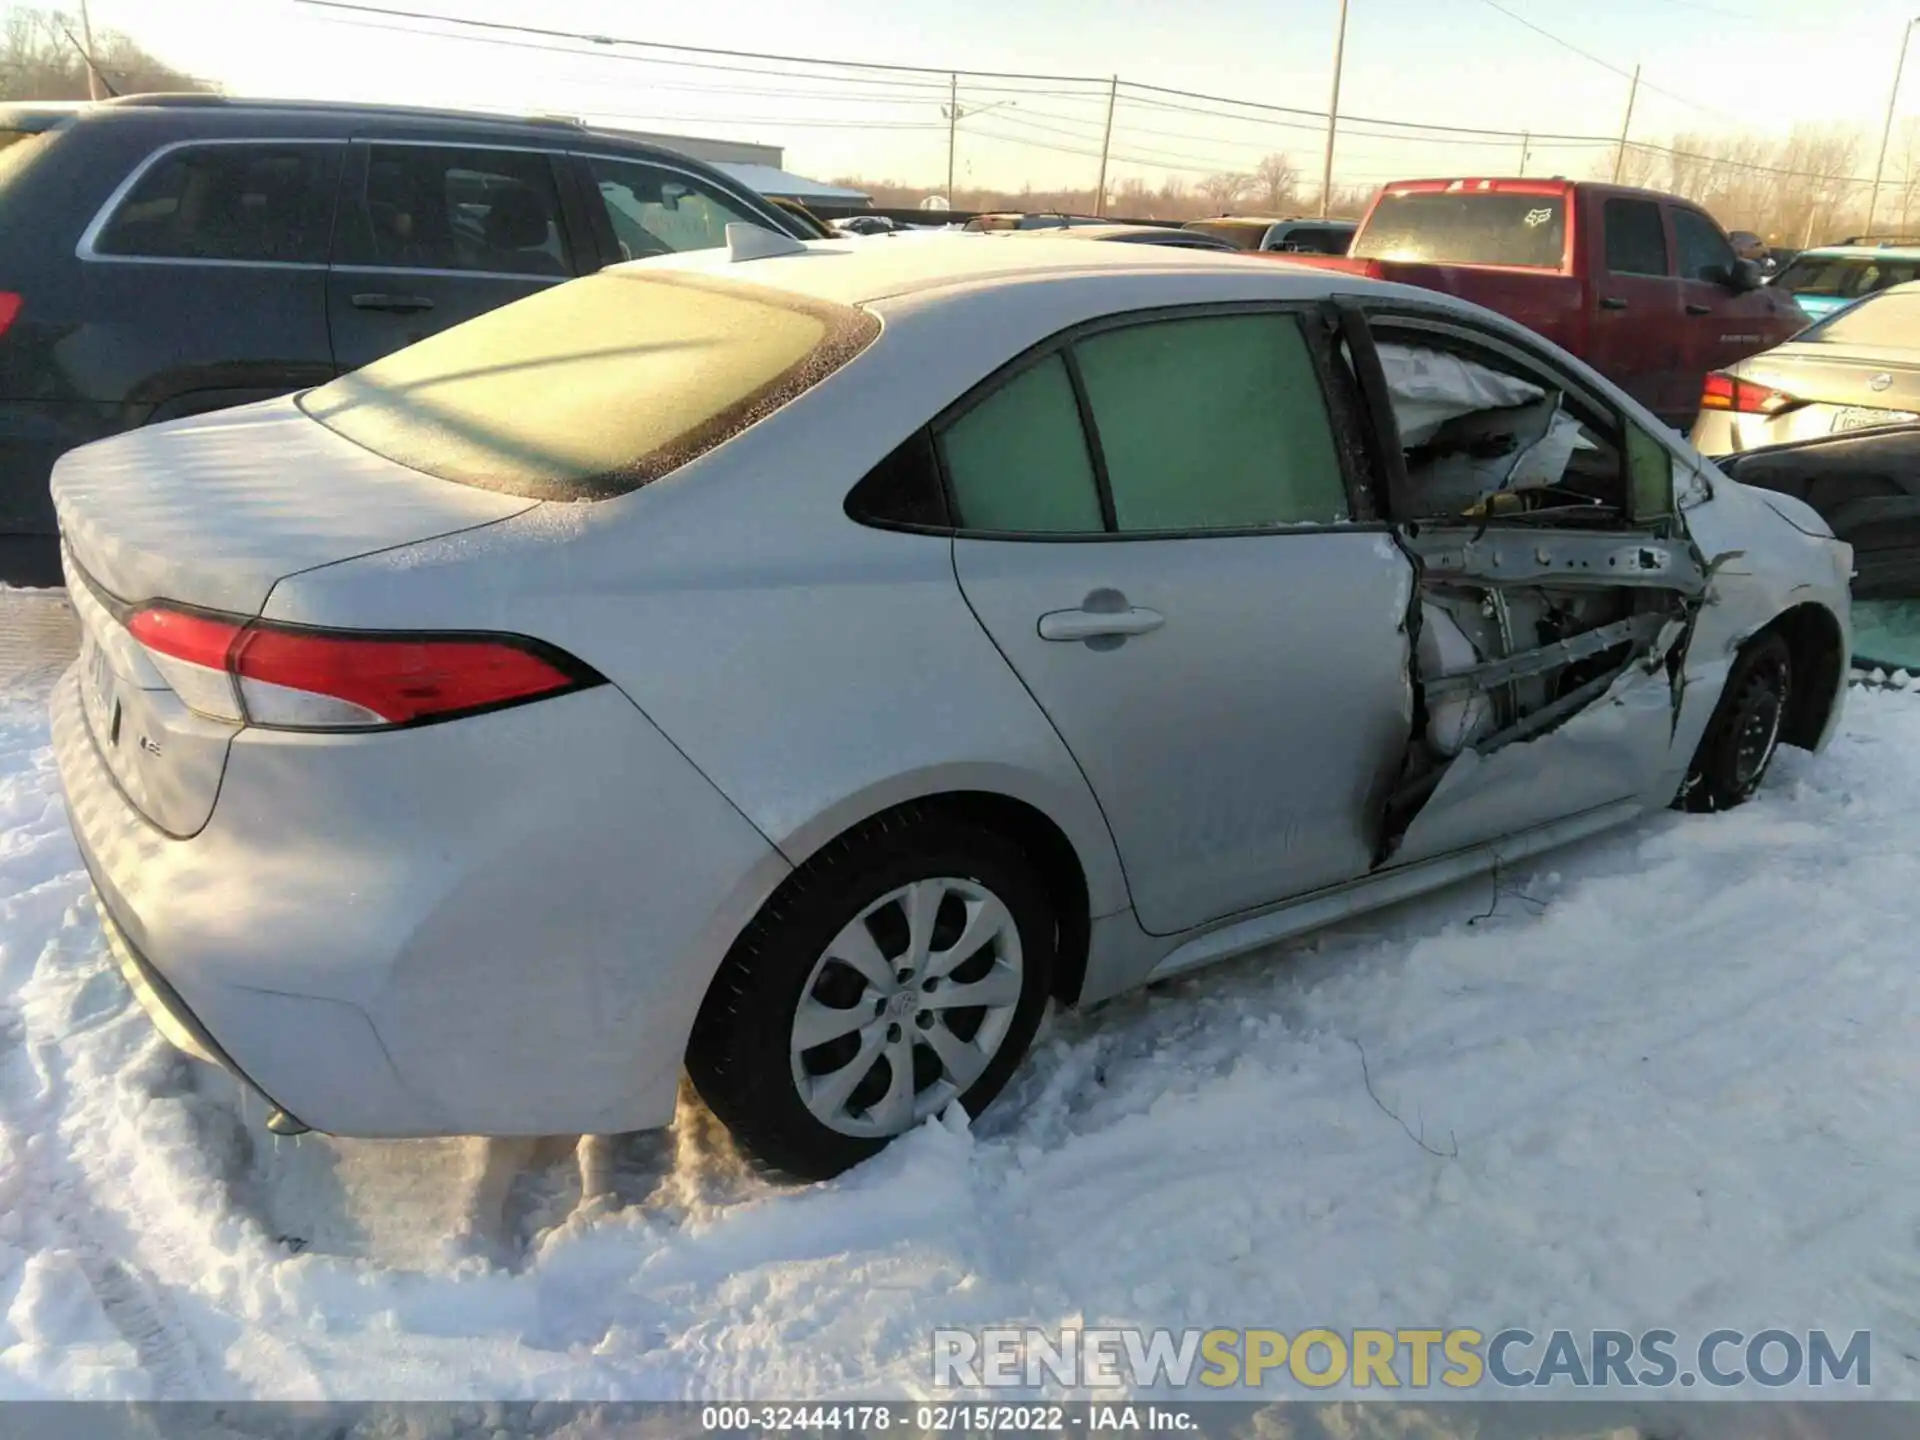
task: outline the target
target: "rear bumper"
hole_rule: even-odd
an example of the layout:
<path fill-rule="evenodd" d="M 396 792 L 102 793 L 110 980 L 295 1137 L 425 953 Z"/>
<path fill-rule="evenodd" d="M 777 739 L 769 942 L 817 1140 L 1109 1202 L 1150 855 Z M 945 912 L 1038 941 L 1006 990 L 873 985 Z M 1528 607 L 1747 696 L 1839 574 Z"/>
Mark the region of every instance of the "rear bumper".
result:
<path fill-rule="evenodd" d="M 734 936 L 788 870 L 782 859 L 612 686 L 414 732 L 342 737 L 243 732 L 236 740 L 210 824 L 190 840 L 171 839 L 143 820 L 113 784 L 80 711 L 77 676 L 70 671 L 53 696 L 53 742 L 73 828 L 94 880 L 117 960 L 160 1030 L 185 1051 L 223 1065 L 308 1127 L 342 1135 L 614 1133 L 670 1122 L 687 1035 L 707 984 Z"/>

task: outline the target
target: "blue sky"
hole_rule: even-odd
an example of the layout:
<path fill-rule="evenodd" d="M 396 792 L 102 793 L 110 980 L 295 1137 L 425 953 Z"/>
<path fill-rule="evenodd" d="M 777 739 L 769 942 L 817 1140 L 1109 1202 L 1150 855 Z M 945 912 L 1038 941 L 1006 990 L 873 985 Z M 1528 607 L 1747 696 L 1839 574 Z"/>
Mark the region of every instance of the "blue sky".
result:
<path fill-rule="evenodd" d="M 636 126 L 782 143 L 792 169 L 939 182 L 947 164 L 943 81 L 905 76 L 854 84 L 578 57 L 369 27 L 289 0 L 91 0 L 95 25 L 123 29 L 172 62 L 243 92 L 466 105 L 575 114 Z M 1326 105 L 1338 0 L 859 0 L 742 0 L 664 5 L 575 0 L 368 0 L 407 9 L 657 41 L 954 68 L 1105 76 L 1313 110 Z M 1502 7 L 1622 70 L 1645 66 L 1632 133 L 1658 142 L 1684 131 L 1784 133 L 1797 120 L 1859 125 L 1877 138 L 1902 27 L 1920 0 L 1844 0 L 1825 0 L 1497 0 Z M 1484 0 L 1351 0 L 1342 113 L 1452 125 L 1612 136 L 1622 123 L 1628 80 L 1531 31 Z M 1094 89 L 962 80 L 961 182 L 1090 185 L 1106 100 Z M 1249 168 L 1265 151 L 1281 150 L 1317 179 L 1320 139 L 1311 129 L 1220 119 L 1167 97 L 1123 104 L 1115 129 L 1113 177 Z M 1336 177 L 1366 183 L 1411 173 L 1511 173 L 1521 161 L 1518 142 L 1421 142 L 1355 133 L 1341 140 Z M 1536 145 L 1528 173 L 1589 174 L 1603 149 Z M 1902 113 L 1920 110 L 1919 46 L 1903 91 Z"/>

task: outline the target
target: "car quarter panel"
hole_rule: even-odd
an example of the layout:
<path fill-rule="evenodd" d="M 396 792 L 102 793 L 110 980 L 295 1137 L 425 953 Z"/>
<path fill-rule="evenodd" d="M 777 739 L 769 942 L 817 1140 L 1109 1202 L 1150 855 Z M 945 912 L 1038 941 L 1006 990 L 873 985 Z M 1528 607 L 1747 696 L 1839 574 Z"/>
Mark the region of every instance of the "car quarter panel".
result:
<path fill-rule="evenodd" d="M 308 1126 L 349 1135 L 614 1133 L 671 1121 L 684 1047 L 700 998 L 733 937 L 790 867 L 612 686 L 438 726 L 368 736 L 243 732 L 234 744 L 213 821 L 192 841 L 169 840 L 135 815 L 112 784 L 80 716 L 73 673 L 54 700 L 54 742 L 74 829 L 107 909 L 118 926 L 253 1084 Z"/>

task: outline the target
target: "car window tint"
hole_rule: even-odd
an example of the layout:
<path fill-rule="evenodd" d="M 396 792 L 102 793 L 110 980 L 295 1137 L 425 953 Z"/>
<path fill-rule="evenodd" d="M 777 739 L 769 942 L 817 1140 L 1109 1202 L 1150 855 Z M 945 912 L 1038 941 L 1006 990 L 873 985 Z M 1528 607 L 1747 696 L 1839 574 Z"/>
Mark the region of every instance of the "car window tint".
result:
<path fill-rule="evenodd" d="M 1565 257 L 1568 207 L 1562 195 L 1494 192 L 1388 192 L 1381 194 L 1348 252 L 1355 257 L 1438 264 L 1480 264 L 1559 269 Z"/>
<path fill-rule="evenodd" d="M 949 523 L 947 506 L 929 431 L 917 431 L 870 470 L 849 495 L 845 508 L 852 519 L 867 523 L 944 529 Z"/>
<path fill-rule="evenodd" d="M 1774 281 L 1774 285 L 1790 293 L 1821 297 L 1851 298 L 1874 293 L 1891 285 L 1909 282 L 1920 276 L 1920 260 L 1891 258 L 1876 261 L 1858 257 L 1802 256 L 1791 263 Z"/>
<path fill-rule="evenodd" d="M 415 269 L 471 271 L 561 278 L 572 274 L 550 162 L 545 154 L 460 147 L 374 144 L 368 148 L 364 179 L 343 219 L 337 263 Z"/>
<path fill-rule="evenodd" d="M 967 529 L 1027 533 L 1101 532 L 1103 523 L 1095 477 L 1065 360 L 1057 354 L 1024 369 L 953 422 L 939 439 L 957 524 Z"/>
<path fill-rule="evenodd" d="M 1656 202 L 1614 199 L 1604 203 L 1603 216 L 1607 270 L 1614 275 L 1641 275 L 1665 277 L 1670 273 L 1666 238 L 1659 206 Z"/>
<path fill-rule="evenodd" d="M 1696 212 L 1676 207 L 1673 212 L 1676 238 L 1680 260 L 1680 273 L 1684 279 L 1723 283 L 1731 277 L 1736 259 L 1733 248 L 1711 220 Z"/>
<path fill-rule="evenodd" d="M 223 261 L 324 263 L 327 257 L 327 197 L 324 184 L 325 149 L 317 146 L 232 144 L 190 147 L 165 154 L 144 173 L 95 238 L 94 252 L 103 255 Z"/>
<path fill-rule="evenodd" d="M 1319 380 L 1299 324 L 1291 314 L 1250 314 L 1191 318 L 1134 326 L 1090 336 L 1074 347 L 1109 477 L 1117 527 L 1122 531 L 1234 529 L 1346 520 L 1348 513 L 1345 485 Z"/>
<path fill-rule="evenodd" d="M 623 259 L 637 259 L 655 255 L 718 247 L 726 244 L 725 227 L 729 222 L 744 222 L 770 229 L 768 220 L 750 212 L 745 206 L 691 176 L 654 165 L 592 157 L 585 161 L 604 207 Z"/>

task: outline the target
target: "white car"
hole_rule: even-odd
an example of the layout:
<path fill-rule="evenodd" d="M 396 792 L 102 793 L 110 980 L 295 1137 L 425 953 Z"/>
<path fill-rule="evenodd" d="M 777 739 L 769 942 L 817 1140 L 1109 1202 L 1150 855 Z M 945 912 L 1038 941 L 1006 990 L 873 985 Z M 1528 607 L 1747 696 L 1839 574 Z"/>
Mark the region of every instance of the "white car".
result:
<path fill-rule="evenodd" d="M 1596 373 L 1500 317 L 1429 292 L 1203 251 L 1058 240 L 795 241 L 734 225 L 726 250 L 628 264 L 504 307 L 302 395 L 124 434 L 61 459 L 53 483 L 85 651 L 54 697 L 54 742 L 70 816 L 124 972 L 169 1037 L 269 1096 L 275 1128 L 373 1135 L 612 1133 L 667 1124 L 683 1069 L 752 1156 L 797 1176 L 830 1175 L 953 1104 L 977 1113 L 1012 1076 L 1048 1002 L 1090 1003 L 1678 804 L 1709 811 L 1745 800 L 1781 742 L 1818 749 L 1838 720 L 1848 659 L 1848 552 L 1804 504 L 1736 486 Z"/>

